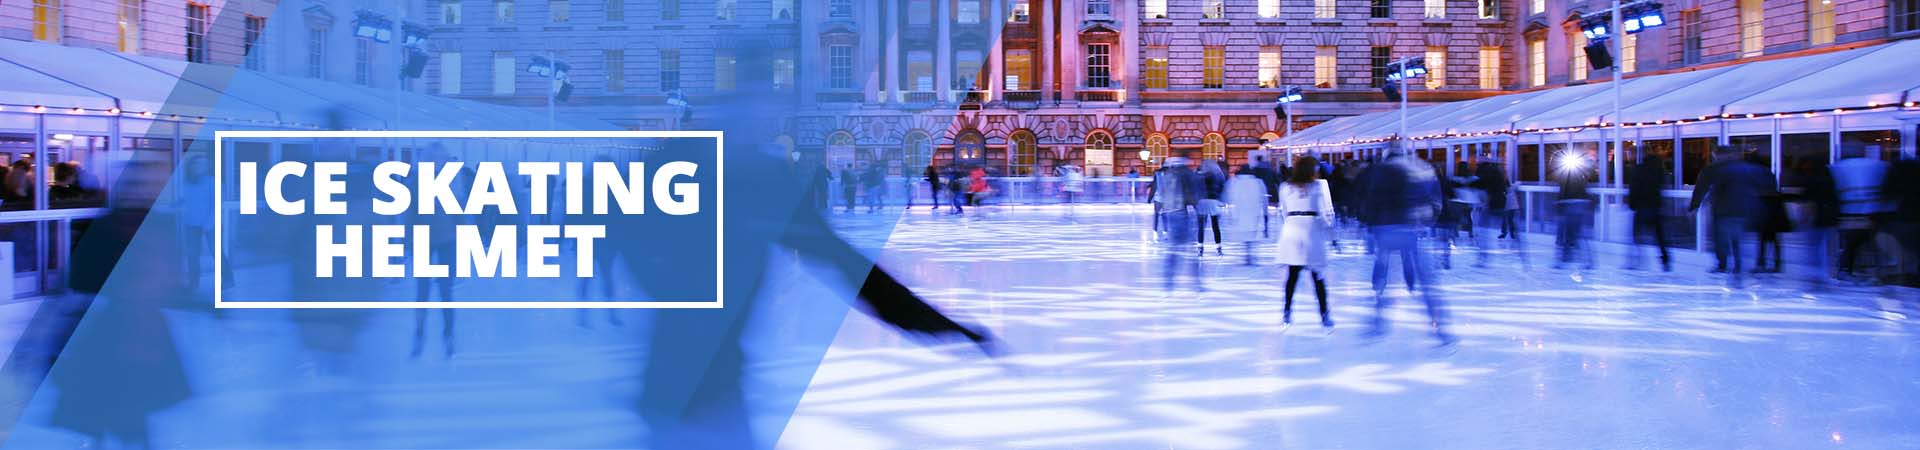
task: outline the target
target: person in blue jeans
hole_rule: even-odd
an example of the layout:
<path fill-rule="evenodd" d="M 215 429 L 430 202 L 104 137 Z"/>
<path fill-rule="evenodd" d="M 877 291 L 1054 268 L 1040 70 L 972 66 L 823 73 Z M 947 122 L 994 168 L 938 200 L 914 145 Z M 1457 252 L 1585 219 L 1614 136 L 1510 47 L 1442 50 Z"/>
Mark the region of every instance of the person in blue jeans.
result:
<path fill-rule="evenodd" d="M 1363 185 L 1362 216 L 1367 224 L 1375 258 L 1372 275 L 1372 286 L 1376 296 L 1375 315 L 1371 329 L 1364 334 L 1369 337 L 1382 337 L 1388 329 L 1384 311 L 1391 303 L 1385 292 L 1389 275 L 1389 261 L 1397 254 L 1402 266 L 1403 278 L 1409 293 L 1420 297 L 1426 305 L 1428 315 L 1434 327 L 1434 337 L 1444 346 L 1453 344 L 1457 339 L 1446 331 L 1447 318 L 1425 250 L 1421 246 L 1419 233 L 1433 221 L 1434 212 L 1440 205 L 1438 177 L 1428 164 L 1415 158 L 1401 145 L 1395 145 L 1388 160 L 1371 167 Z"/>
<path fill-rule="evenodd" d="M 1744 160 L 1739 150 L 1728 146 L 1718 146 L 1714 153 L 1714 163 L 1701 171 L 1695 186 L 1688 212 L 1697 211 L 1704 203 L 1709 205 L 1712 218 L 1711 236 L 1716 265 L 1713 273 L 1728 273 L 1728 286 L 1741 287 L 1742 256 L 1739 248 L 1741 238 L 1754 213 L 1761 211 L 1760 194 L 1771 189 L 1773 182 L 1771 173 L 1765 168 Z"/>

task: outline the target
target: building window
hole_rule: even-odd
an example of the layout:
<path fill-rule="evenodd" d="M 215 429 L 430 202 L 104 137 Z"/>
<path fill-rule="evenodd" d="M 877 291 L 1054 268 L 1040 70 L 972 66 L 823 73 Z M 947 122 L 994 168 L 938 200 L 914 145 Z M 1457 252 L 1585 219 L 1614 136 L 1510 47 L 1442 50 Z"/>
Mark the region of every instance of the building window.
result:
<path fill-rule="evenodd" d="M 1498 13 L 1499 5 L 1498 0 L 1477 0 L 1477 17 L 1483 19 L 1494 19 L 1498 18 Z"/>
<path fill-rule="evenodd" d="M 853 14 L 853 0 L 830 0 L 828 8 L 829 16 L 833 18 L 850 18 Z"/>
<path fill-rule="evenodd" d="M 1890 21 L 1893 32 L 1902 33 L 1920 31 L 1920 0 L 1892 0 Z"/>
<path fill-rule="evenodd" d="M 1144 16 L 1148 18 L 1159 19 L 1163 19 L 1167 18 L 1167 0 L 1145 0 L 1142 8 Z"/>
<path fill-rule="evenodd" d="M 1088 44 L 1087 48 L 1086 69 L 1086 86 L 1092 88 L 1107 88 L 1111 86 L 1110 57 L 1109 52 L 1110 46 L 1106 44 Z"/>
<path fill-rule="evenodd" d="M 1571 57 L 1570 62 L 1570 76 L 1573 81 L 1583 81 L 1588 79 L 1589 71 L 1589 67 L 1586 55 L 1586 48 L 1588 41 L 1583 33 L 1575 32 L 1570 35 L 1569 39 L 1571 46 L 1570 52 Z"/>
<path fill-rule="evenodd" d="M 985 90 L 987 86 L 980 82 L 980 74 L 985 67 L 983 53 L 978 50 L 964 50 L 956 53 L 953 68 L 953 88 L 959 90 Z"/>
<path fill-rule="evenodd" d="M 318 79 L 326 79 L 327 46 L 328 42 L 327 29 L 316 27 L 308 29 L 308 48 L 307 67 L 308 77 Z"/>
<path fill-rule="evenodd" d="M 737 58 L 730 49 L 715 49 L 715 68 L 715 90 L 720 91 L 734 91 L 737 86 Z"/>
<path fill-rule="evenodd" d="M 793 58 L 789 56 L 774 57 L 771 62 L 772 70 L 772 88 L 777 91 L 783 91 L 791 88 L 794 84 L 794 79 L 795 67 Z"/>
<path fill-rule="evenodd" d="M 1152 159 L 1156 161 L 1163 161 L 1169 157 L 1170 146 L 1166 137 L 1162 135 L 1155 134 L 1147 138 L 1145 145 Z"/>
<path fill-rule="evenodd" d="M 118 34 L 117 47 L 119 51 L 129 53 L 139 52 L 142 46 L 142 22 L 144 15 L 143 0 L 121 0 L 117 20 Z"/>
<path fill-rule="evenodd" d="M 1500 88 L 1501 66 L 1501 49 L 1497 47 L 1482 47 L 1479 52 L 1479 88 L 1485 90 L 1494 90 Z"/>
<path fill-rule="evenodd" d="M 679 0 L 660 0 L 661 13 L 661 20 L 676 20 L 680 18 L 681 8 Z"/>
<path fill-rule="evenodd" d="M 514 20 L 514 4 L 513 0 L 494 0 L 495 23 L 505 25 L 511 25 Z"/>
<path fill-rule="evenodd" d="M 1022 130 L 1015 132 L 1009 141 L 1012 162 L 1009 175 L 1014 176 L 1026 176 L 1031 175 L 1037 158 L 1037 144 L 1035 136 L 1029 131 Z"/>
<path fill-rule="evenodd" d="M 1225 19 L 1225 13 L 1224 0 L 1203 0 L 1203 19 Z"/>
<path fill-rule="evenodd" d="M 960 0 L 957 4 L 957 10 L 956 21 L 961 24 L 976 24 L 980 22 L 981 11 L 980 8 L 980 0 Z"/>
<path fill-rule="evenodd" d="M 735 17 L 737 1 L 733 0 L 717 0 L 715 3 L 715 19 L 719 21 L 732 21 Z"/>
<path fill-rule="evenodd" d="M 202 63 L 208 62 L 209 56 L 209 44 L 207 40 L 209 13 L 209 6 L 204 4 L 188 3 L 186 11 L 186 44 L 185 53 L 187 62 Z"/>
<path fill-rule="evenodd" d="M 1014 0 L 1007 21 L 1011 23 L 1028 23 L 1030 16 L 1030 4 L 1029 0 Z"/>
<path fill-rule="evenodd" d="M 1315 50 L 1314 69 L 1314 79 L 1315 87 L 1323 89 L 1333 89 L 1338 88 L 1337 73 L 1337 46 L 1317 46 Z"/>
<path fill-rule="evenodd" d="M 794 0 L 773 0 L 770 18 L 783 21 L 795 19 L 794 8 Z"/>
<path fill-rule="evenodd" d="M 1257 6 L 1259 18 L 1275 19 L 1280 17 L 1281 13 L 1281 9 L 1280 0 L 1259 0 Z"/>
<path fill-rule="evenodd" d="M 603 50 L 603 56 L 606 76 L 605 91 L 610 92 L 624 92 L 626 82 L 625 71 L 624 50 Z"/>
<path fill-rule="evenodd" d="M 1391 47 L 1383 46 L 1370 47 L 1369 63 L 1370 61 L 1370 86 L 1377 88 L 1385 86 L 1387 81 L 1386 77 L 1389 72 L 1389 67 L 1392 63 Z"/>
<path fill-rule="evenodd" d="M 1209 134 L 1204 138 L 1202 150 L 1202 159 L 1209 160 L 1224 161 L 1226 156 L 1226 143 L 1223 135 L 1217 134 Z"/>
<path fill-rule="evenodd" d="M 1004 57 L 1005 67 L 1004 90 L 1019 91 L 1034 90 L 1035 79 L 1031 74 L 1033 70 L 1032 57 L 1032 51 L 1024 49 L 1007 50 Z"/>
<path fill-rule="evenodd" d="M 934 92 L 934 69 L 933 52 L 924 50 L 914 50 L 907 54 L 905 69 L 906 82 L 908 83 L 907 90 L 918 92 Z"/>
<path fill-rule="evenodd" d="M 462 54 L 458 52 L 442 52 L 439 56 L 439 93 L 443 95 L 456 95 L 461 94 L 462 82 Z"/>
<path fill-rule="evenodd" d="M 63 27 L 63 0 L 33 0 L 32 4 L 33 24 L 33 40 L 48 42 L 58 42 L 62 39 Z"/>
<path fill-rule="evenodd" d="M 1536 38 L 1528 41 L 1529 61 L 1529 86 L 1542 86 L 1546 84 L 1546 48 L 1544 39 Z"/>
<path fill-rule="evenodd" d="M 931 0 L 909 0 L 905 13 L 909 25 L 927 25 L 931 23 L 932 7 Z"/>
<path fill-rule="evenodd" d="M 1425 18 L 1434 19 L 1442 19 L 1446 17 L 1446 4 L 1447 0 L 1424 0 L 1424 14 Z"/>
<path fill-rule="evenodd" d="M 1280 47 L 1267 46 L 1261 48 L 1258 63 L 1258 85 L 1262 88 L 1276 88 L 1281 86 L 1281 72 L 1282 56 Z"/>
<path fill-rule="evenodd" d="M 659 85 L 662 92 L 676 91 L 681 89 L 680 68 L 680 52 L 676 49 L 660 49 L 659 54 Z"/>
<path fill-rule="evenodd" d="M 1751 57 L 1758 56 L 1764 53 L 1764 17 L 1763 0 L 1739 0 L 1738 5 L 1740 22 L 1741 52 L 1741 57 Z"/>
<path fill-rule="evenodd" d="M 1143 87 L 1147 89 L 1164 89 L 1168 87 L 1168 78 L 1169 60 L 1167 47 L 1162 46 L 1148 47 L 1144 58 L 1143 77 Z"/>
<path fill-rule="evenodd" d="M 1338 8 L 1337 7 L 1337 0 L 1314 0 L 1314 18 L 1321 19 L 1332 19 L 1337 17 Z"/>
<path fill-rule="evenodd" d="M 1393 0 L 1371 0 L 1370 17 L 1380 19 L 1387 19 L 1392 17 L 1392 6 Z"/>
<path fill-rule="evenodd" d="M 515 93 L 516 78 L 517 73 L 515 69 L 516 64 L 513 54 L 507 51 L 497 51 L 493 53 L 492 87 L 491 92 L 495 95 L 511 95 Z"/>
<path fill-rule="evenodd" d="M 853 47 L 848 45 L 834 45 L 829 48 L 829 77 L 829 87 L 833 89 L 853 89 Z"/>
<path fill-rule="evenodd" d="M 444 25 L 459 25 L 462 21 L 462 4 L 460 0 L 442 0 L 439 11 L 440 13 L 440 23 Z"/>
<path fill-rule="evenodd" d="M 1622 43 L 1622 52 L 1620 66 L 1622 73 L 1632 73 L 1637 71 L 1638 34 L 1627 34 Z"/>
<path fill-rule="evenodd" d="M 1703 56 L 1703 32 L 1700 14 L 1698 10 L 1687 10 L 1681 12 L 1680 16 L 1681 51 L 1683 64 L 1690 65 L 1701 63 Z"/>
<path fill-rule="evenodd" d="M 1531 0 L 1530 5 L 1529 14 L 1536 15 L 1546 13 L 1546 0 Z"/>
<path fill-rule="evenodd" d="M 366 86 L 372 86 L 372 57 L 374 42 L 367 38 L 356 38 L 354 50 L 354 82 Z"/>
<path fill-rule="evenodd" d="M 1441 89 L 1446 85 L 1447 71 L 1447 57 L 1446 47 L 1440 46 L 1428 46 L 1424 56 L 1424 62 L 1429 71 L 1426 75 L 1426 87 L 1431 90 Z"/>
<path fill-rule="evenodd" d="M 1810 45 L 1821 45 L 1835 42 L 1835 32 L 1834 28 L 1835 14 L 1833 0 L 1807 0 L 1808 8 L 1809 41 Z"/>
<path fill-rule="evenodd" d="M 244 19 L 243 46 L 244 58 L 243 63 L 245 68 L 252 70 L 263 70 L 265 53 L 260 47 L 261 41 L 266 23 L 266 18 L 257 16 L 247 15 Z"/>
<path fill-rule="evenodd" d="M 1202 88 L 1215 89 L 1224 88 L 1225 70 L 1225 64 L 1224 47 L 1216 46 L 1208 46 L 1203 51 L 1203 73 Z"/>
<path fill-rule="evenodd" d="M 564 23 L 570 21 L 570 0 L 548 0 L 550 20 L 553 23 Z"/>
<path fill-rule="evenodd" d="M 1086 14 L 1090 17 L 1101 18 L 1110 17 L 1112 7 L 1111 0 L 1086 0 Z"/>

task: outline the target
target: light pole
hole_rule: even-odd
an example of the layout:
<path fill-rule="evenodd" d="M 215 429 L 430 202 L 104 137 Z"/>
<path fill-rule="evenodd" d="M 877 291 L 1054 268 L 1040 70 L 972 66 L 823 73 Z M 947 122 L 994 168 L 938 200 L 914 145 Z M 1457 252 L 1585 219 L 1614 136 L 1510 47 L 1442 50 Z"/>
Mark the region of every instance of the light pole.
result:
<path fill-rule="evenodd" d="M 1424 76 L 1428 73 L 1423 56 L 1414 56 L 1395 61 L 1388 66 L 1387 83 L 1383 88 L 1391 96 L 1399 97 L 1399 106 L 1400 112 L 1398 140 L 1405 141 L 1408 137 L 1408 99 L 1411 89 L 1402 87 L 1410 86 L 1404 82 Z"/>
<path fill-rule="evenodd" d="M 549 50 L 547 56 L 535 56 L 526 71 L 553 80 L 547 85 L 546 100 L 549 119 L 549 130 L 557 129 L 556 112 L 556 106 L 557 96 L 569 88 L 568 73 L 570 69 L 570 65 L 557 59 L 554 51 Z"/>
<path fill-rule="evenodd" d="M 1598 43 L 1611 45 L 1588 45 L 1588 53 L 1593 53 L 1595 48 L 1610 53 L 1605 59 L 1611 71 L 1612 81 L 1613 111 L 1610 129 L 1612 136 L 1612 181 L 1615 186 L 1623 185 L 1624 162 L 1624 118 L 1622 114 L 1622 89 L 1624 70 L 1615 58 L 1624 56 L 1625 34 L 1635 34 L 1649 28 L 1659 27 L 1665 24 L 1661 3 L 1651 1 L 1640 1 L 1623 4 L 1622 0 L 1612 0 L 1611 8 L 1584 16 L 1582 20 L 1583 32 L 1589 40 L 1603 40 Z"/>
<path fill-rule="evenodd" d="M 1285 119 L 1285 130 L 1286 134 L 1283 137 L 1285 144 L 1284 146 L 1290 154 L 1292 150 L 1293 118 L 1290 107 L 1292 103 L 1303 101 L 1302 89 L 1298 86 L 1288 86 L 1276 100 L 1278 113 Z"/>

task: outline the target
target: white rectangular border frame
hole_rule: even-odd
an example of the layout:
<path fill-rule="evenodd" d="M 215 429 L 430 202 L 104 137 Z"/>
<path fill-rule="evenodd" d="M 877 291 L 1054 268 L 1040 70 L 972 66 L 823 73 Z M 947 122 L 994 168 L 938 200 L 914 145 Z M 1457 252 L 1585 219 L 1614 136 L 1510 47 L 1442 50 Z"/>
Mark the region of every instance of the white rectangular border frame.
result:
<path fill-rule="evenodd" d="M 722 309 L 724 304 L 724 133 L 720 131 L 312 131 L 290 130 L 215 130 L 214 135 L 214 250 L 214 304 L 216 309 Z M 716 292 L 713 301 L 604 301 L 594 302 L 572 301 L 491 301 L 469 302 L 359 301 L 224 301 L 222 287 L 224 192 L 221 184 L 223 165 L 224 141 L 228 138 L 571 138 L 710 138 L 715 140 Z"/>

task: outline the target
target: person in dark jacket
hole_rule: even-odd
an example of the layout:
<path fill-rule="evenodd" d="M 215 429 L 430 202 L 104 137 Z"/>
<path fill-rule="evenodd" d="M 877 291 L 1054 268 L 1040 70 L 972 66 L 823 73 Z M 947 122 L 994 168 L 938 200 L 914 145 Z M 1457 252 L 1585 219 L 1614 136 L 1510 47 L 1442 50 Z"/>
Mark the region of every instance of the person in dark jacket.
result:
<path fill-rule="evenodd" d="M 1572 263 L 1577 259 L 1582 262 L 1587 270 L 1594 270 L 1595 260 L 1587 234 L 1593 222 L 1594 208 L 1593 198 L 1588 189 L 1590 172 L 1583 170 L 1562 170 L 1558 172 L 1559 190 L 1555 205 L 1558 218 L 1557 236 L 1558 258 L 1555 267 L 1560 268 Z M 1564 156 L 1574 158 L 1581 156 Z"/>
<path fill-rule="evenodd" d="M 1769 175 L 1766 188 L 1759 192 L 1759 209 L 1754 212 L 1752 227 L 1757 236 L 1753 273 L 1779 273 L 1782 269 L 1782 247 L 1779 237 L 1780 233 L 1791 231 L 1791 226 L 1788 220 L 1783 197 L 1774 178 Z M 1745 157 L 1747 162 L 1756 166 L 1765 167 L 1757 152 L 1748 152 Z M 1771 255 L 1772 267 L 1768 266 L 1769 255 Z"/>
<path fill-rule="evenodd" d="M 1892 164 L 1882 194 L 1893 210 L 1887 228 L 1904 251 L 1908 266 L 1899 283 L 1909 286 L 1920 284 L 1920 267 L 1916 267 L 1911 261 L 1920 254 L 1920 159 L 1905 159 Z"/>
<path fill-rule="evenodd" d="M 1201 266 L 1198 258 L 1187 260 L 1184 254 L 1188 246 L 1197 244 L 1197 239 L 1188 241 L 1188 237 L 1198 237 L 1199 210 L 1206 188 L 1202 176 L 1192 168 L 1189 157 L 1173 157 L 1167 159 L 1154 175 L 1152 200 L 1157 214 L 1164 217 L 1160 222 L 1164 228 L 1163 242 L 1166 246 L 1163 268 L 1165 276 L 1164 290 L 1172 292 L 1179 268 L 1185 265 L 1192 273 L 1192 285 L 1196 291 L 1204 291 Z"/>
<path fill-rule="evenodd" d="M 857 199 L 857 189 L 860 183 L 860 175 L 854 164 L 848 164 L 839 172 L 838 177 L 846 213 L 853 213 Z"/>
<path fill-rule="evenodd" d="M 1662 213 L 1662 190 L 1672 182 L 1672 177 L 1661 157 L 1644 155 L 1628 174 L 1628 206 L 1634 212 L 1633 227 L 1634 243 L 1626 266 L 1630 269 L 1638 269 L 1642 260 L 1643 244 L 1650 243 L 1657 248 L 1663 271 L 1671 272 L 1671 257 L 1669 253 L 1667 237 L 1664 227 L 1665 218 Z"/>
<path fill-rule="evenodd" d="M 1715 162 L 1702 170 L 1698 176 L 1688 212 L 1697 211 L 1703 204 L 1710 204 L 1712 221 L 1711 235 L 1717 265 L 1712 273 L 1729 273 L 1729 286 L 1740 287 L 1741 281 L 1742 259 L 1739 248 L 1741 235 L 1753 219 L 1753 212 L 1760 209 L 1760 194 L 1770 188 L 1772 178 L 1766 169 L 1743 160 L 1741 152 L 1729 146 L 1718 146 L 1713 154 Z"/>
<path fill-rule="evenodd" d="M 1492 239 L 1499 240 L 1514 238 L 1508 245 L 1514 249 L 1513 253 L 1519 258 L 1524 268 L 1530 268 L 1524 245 L 1515 229 L 1512 209 L 1507 201 L 1511 185 L 1502 164 L 1484 158 L 1476 168 L 1473 180 L 1469 185 L 1483 196 L 1483 200 L 1477 211 L 1479 217 L 1476 223 L 1484 227 L 1498 227 L 1500 234 Z M 1494 245 L 1488 242 L 1489 234 L 1482 231 L 1475 236 L 1479 252 L 1475 267 L 1486 268 L 1491 259 L 1491 250 Z"/>
<path fill-rule="evenodd" d="M 1836 230 L 1840 220 L 1840 201 L 1835 179 L 1826 163 L 1809 158 L 1798 160 L 1794 165 L 1800 189 L 1799 201 L 1803 203 L 1808 214 L 1805 232 L 1808 254 L 1808 262 L 1817 273 L 1810 273 L 1807 279 L 1808 284 L 1815 287 L 1823 285 L 1833 275 L 1833 260 L 1829 253 L 1838 235 Z"/>
<path fill-rule="evenodd" d="M 939 198 L 939 194 L 943 189 L 942 177 L 939 170 L 933 165 L 929 164 L 924 171 L 924 178 L 929 187 L 930 197 L 930 201 L 933 210 L 937 211 L 940 206 Z M 909 196 L 908 202 L 909 202 L 908 208 L 910 209 L 913 196 Z"/>
<path fill-rule="evenodd" d="M 1419 231 L 1433 220 L 1433 213 L 1440 205 L 1438 178 L 1427 163 L 1413 157 L 1404 147 L 1396 145 L 1390 158 L 1368 169 L 1362 183 L 1365 192 L 1360 200 L 1375 256 L 1372 279 L 1376 300 L 1375 316 L 1372 327 L 1365 335 L 1372 337 L 1383 336 L 1387 330 L 1385 311 L 1390 302 L 1385 292 L 1389 273 L 1389 258 L 1398 252 L 1403 268 L 1403 276 L 1409 293 L 1418 295 L 1424 300 L 1429 317 L 1434 325 L 1434 335 L 1442 345 L 1451 345 L 1456 339 L 1445 331 L 1447 321 L 1432 271 L 1420 243 Z"/>

